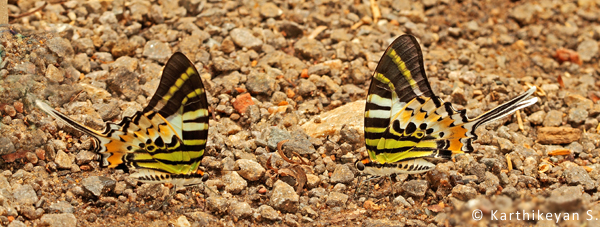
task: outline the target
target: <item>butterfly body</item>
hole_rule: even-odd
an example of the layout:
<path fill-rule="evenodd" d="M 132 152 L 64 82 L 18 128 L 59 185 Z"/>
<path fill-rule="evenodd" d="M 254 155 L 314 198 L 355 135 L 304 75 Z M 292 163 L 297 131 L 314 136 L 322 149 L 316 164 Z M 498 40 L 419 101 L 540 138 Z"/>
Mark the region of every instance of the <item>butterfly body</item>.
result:
<path fill-rule="evenodd" d="M 444 102 L 434 94 L 426 77 L 421 49 L 416 39 L 409 35 L 401 35 L 387 49 L 375 70 L 369 90 L 365 107 L 364 121 L 365 143 L 370 158 L 358 161 L 356 165 L 359 170 L 370 175 L 387 175 L 393 173 L 420 173 L 428 171 L 436 166 L 426 160 L 430 158 L 440 158 L 449 159 L 453 154 L 473 152 L 472 142 L 478 138 L 474 130 L 479 126 L 503 117 L 537 102 L 537 98 L 527 99 L 535 91 L 535 87 L 507 102 L 473 119 L 469 119 L 466 115 L 466 110 L 455 110 L 450 103 Z"/>
<path fill-rule="evenodd" d="M 198 169 L 204 153 L 208 130 L 208 104 L 203 84 L 196 69 L 190 61 L 182 53 L 175 53 L 166 64 L 158 89 L 147 106 L 130 117 L 124 117 L 122 121 L 118 123 L 107 122 L 105 129 L 101 132 L 85 126 L 60 113 L 38 99 L 35 103 L 43 110 L 52 116 L 91 136 L 96 146 L 94 151 L 102 156 L 100 163 L 102 167 L 132 169 L 137 169 L 130 176 L 143 182 L 154 183 L 162 183 L 169 182 L 179 187 L 183 187 L 201 183 L 209 176 Z"/>

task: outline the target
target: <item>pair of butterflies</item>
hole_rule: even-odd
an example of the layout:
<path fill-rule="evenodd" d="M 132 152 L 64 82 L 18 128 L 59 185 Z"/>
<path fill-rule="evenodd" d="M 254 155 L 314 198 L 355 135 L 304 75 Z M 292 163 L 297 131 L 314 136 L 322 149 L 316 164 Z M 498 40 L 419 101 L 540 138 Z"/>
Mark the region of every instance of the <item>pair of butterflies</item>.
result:
<path fill-rule="evenodd" d="M 376 69 L 369 89 L 365 110 L 365 141 L 369 158 L 355 163 L 358 170 L 370 175 L 381 176 L 396 173 L 420 173 L 428 171 L 435 166 L 425 158 L 442 158 L 449 159 L 452 154 L 474 151 L 471 142 L 476 139 L 475 129 L 479 126 L 536 103 L 538 98 L 526 99 L 535 91 L 535 87 L 474 119 L 467 119 L 465 110 L 456 111 L 450 103 L 445 103 L 433 93 L 425 74 L 422 52 L 416 39 L 409 35 L 401 35 L 387 49 Z M 204 153 L 208 132 L 208 104 L 204 88 L 198 72 L 191 61 L 181 53 L 175 53 L 166 64 L 158 89 L 147 106 L 141 111 L 130 117 L 126 117 L 119 123 L 107 122 L 104 130 L 100 132 L 85 126 L 75 121 L 38 100 L 37 105 L 50 115 L 91 136 L 96 146 L 94 151 L 102 155 L 101 166 L 112 168 L 134 168 L 138 170 L 130 176 L 143 182 L 154 183 L 170 182 L 179 188 L 199 184 L 209 176 L 198 169 Z"/>

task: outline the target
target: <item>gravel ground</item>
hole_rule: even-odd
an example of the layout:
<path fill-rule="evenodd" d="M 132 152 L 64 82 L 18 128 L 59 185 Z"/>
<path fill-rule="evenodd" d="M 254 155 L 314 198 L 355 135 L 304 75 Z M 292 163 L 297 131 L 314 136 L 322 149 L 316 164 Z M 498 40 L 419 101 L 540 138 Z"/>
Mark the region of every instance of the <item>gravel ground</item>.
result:
<path fill-rule="evenodd" d="M 12 23 L 0 28 L 0 169 L 0 224 L 11 226 L 219 226 L 275 225 L 280 226 L 342 225 L 359 226 L 434 226 L 477 225 L 596 226 L 600 217 L 600 138 L 599 131 L 600 107 L 599 72 L 600 0 L 565 1 L 377 0 L 375 9 L 369 1 L 245 1 L 193 0 L 167 1 L 59 1 L 8 0 Z M 535 85 L 540 102 L 512 116 L 478 129 L 475 153 L 455 156 L 452 161 L 440 161 L 434 170 L 421 175 L 402 175 L 361 183 L 352 162 L 366 156 L 361 124 L 366 90 L 381 54 L 395 37 L 410 32 L 422 42 L 427 72 L 434 92 L 473 118 Z M 98 167 L 89 137 L 44 114 L 33 105 L 35 99 L 43 99 L 75 119 L 95 129 L 102 129 L 105 121 L 117 121 L 142 109 L 155 91 L 163 64 L 173 52 L 182 51 L 195 63 L 203 78 L 213 115 L 203 167 L 212 175 L 206 184 L 175 192 L 167 185 L 142 184 L 130 179 L 124 171 Z M 310 163 L 301 167 L 306 174 L 284 176 L 299 165 L 289 164 L 274 150 L 285 139 L 284 153 L 296 152 Z M 481 210 L 482 220 L 473 220 L 475 210 Z"/>

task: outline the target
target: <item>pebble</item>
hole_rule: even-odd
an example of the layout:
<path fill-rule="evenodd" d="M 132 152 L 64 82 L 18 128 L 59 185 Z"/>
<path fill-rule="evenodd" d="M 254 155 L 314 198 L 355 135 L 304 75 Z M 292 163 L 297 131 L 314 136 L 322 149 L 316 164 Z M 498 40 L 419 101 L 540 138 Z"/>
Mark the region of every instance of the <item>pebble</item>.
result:
<path fill-rule="evenodd" d="M 548 127 L 556 127 L 561 125 L 562 123 L 562 118 L 563 114 L 561 111 L 555 110 L 550 110 L 546 115 L 544 119 L 543 126 Z"/>
<path fill-rule="evenodd" d="M 579 125 L 583 123 L 587 118 L 589 113 L 585 109 L 577 108 L 572 108 L 574 109 L 570 109 L 568 113 L 568 121 L 574 124 L 575 125 Z"/>
<path fill-rule="evenodd" d="M 587 62 L 598 55 L 598 43 L 595 41 L 590 39 L 586 39 L 579 44 L 577 48 L 577 52 L 579 56 L 582 61 Z"/>
<path fill-rule="evenodd" d="M 22 185 L 23 184 L 18 184 L 13 184 L 13 197 L 16 204 L 23 205 L 31 205 L 35 204 L 38 200 L 38 197 L 33 187 L 29 184 Z"/>
<path fill-rule="evenodd" d="M 229 59 L 226 59 L 222 57 L 217 57 L 213 59 L 215 69 L 218 71 L 222 72 L 235 71 L 240 69 L 240 65 L 233 61 Z"/>
<path fill-rule="evenodd" d="M 509 16 L 515 19 L 521 23 L 524 24 L 528 24 L 532 22 L 534 18 L 534 16 L 537 11 L 537 7 L 529 3 L 524 3 L 526 4 L 521 4 L 516 6 L 516 7 L 509 11 Z"/>
<path fill-rule="evenodd" d="M 54 161 L 58 166 L 59 168 L 64 169 L 71 169 L 71 168 L 73 164 L 73 159 L 70 155 L 66 154 L 63 150 L 59 150 L 56 154 L 55 160 Z"/>
<path fill-rule="evenodd" d="M 0 137 L 0 155 L 11 154 L 9 153 L 14 153 L 16 150 L 14 145 L 10 139 L 6 137 Z"/>
<path fill-rule="evenodd" d="M 52 213 L 74 213 L 75 210 L 73 206 L 69 203 L 65 201 L 58 201 L 60 202 L 53 203 L 50 205 L 49 210 Z"/>
<path fill-rule="evenodd" d="M 73 226 L 77 226 L 78 221 L 74 214 L 68 213 L 64 213 L 62 214 L 45 214 L 41 217 L 40 224 L 44 226 L 54 227 Z"/>
<path fill-rule="evenodd" d="M 456 185 L 452 190 L 452 196 L 458 199 L 463 201 L 467 201 L 474 198 L 477 194 L 477 191 L 473 188 L 469 186 L 461 185 Z"/>
<path fill-rule="evenodd" d="M 273 18 L 281 16 L 283 13 L 283 11 L 277 7 L 274 3 L 268 2 L 260 6 L 260 15 L 266 18 Z"/>
<path fill-rule="evenodd" d="M 151 60 L 155 60 L 161 63 L 166 63 L 166 62 L 170 56 L 171 57 L 172 53 L 171 49 L 167 43 L 157 40 L 149 40 L 145 45 L 143 49 L 142 55 L 147 58 Z"/>
<path fill-rule="evenodd" d="M 307 179 L 306 186 L 308 189 L 312 189 L 317 187 L 319 186 L 321 182 L 320 178 L 316 175 L 312 174 L 306 174 Z"/>
<path fill-rule="evenodd" d="M 94 197 L 99 197 L 105 193 L 110 192 L 108 191 L 113 191 L 115 186 L 116 186 L 116 181 L 104 176 L 90 176 L 92 177 L 87 177 L 83 179 L 81 183 L 85 192 Z"/>
<path fill-rule="evenodd" d="M 212 212 L 219 214 L 223 214 L 227 211 L 229 206 L 228 201 L 229 200 L 220 196 L 210 196 L 207 200 L 206 198 L 206 203 L 207 209 L 211 211 Z"/>
<path fill-rule="evenodd" d="M 343 126 L 345 126 L 353 128 L 362 135 L 363 130 L 364 118 L 363 114 L 365 102 L 364 100 L 359 100 L 320 114 L 319 117 L 322 121 L 318 123 L 313 121 L 309 121 L 303 124 L 301 127 L 308 135 L 314 138 L 323 138 L 334 133 L 335 132 L 341 130 Z"/>
<path fill-rule="evenodd" d="M 294 45 L 294 49 L 303 56 L 308 59 L 320 59 L 323 55 L 324 52 L 326 52 L 324 45 L 322 43 L 315 39 L 301 38 L 301 39 L 297 41 Z"/>
<path fill-rule="evenodd" d="M 229 213 L 235 220 L 240 219 L 247 218 L 251 216 L 253 212 L 251 207 L 248 203 L 244 202 L 232 202 L 232 203 L 229 208 L 230 209 Z"/>
<path fill-rule="evenodd" d="M 257 211 L 260 215 L 261 219 L 272 221 L 280 220 L 279 213 L 272 207 L 268 205 L 264 205 L 264 204 L 257 208 Z"/>
<path fill-rule="evenodd" d="M 252 160 L 242 159 L 238 160 L 236 160 L 236 169 L 239 169 L 238 173 L 241 176 L 245 179 L 249 181 L 254 181 L 258 180 L 262 178 L 266 170 L 257 162 Z"/>
<path fill-rule="evenodd" d="M 546 113 L 542 110 L 540 110 L 528 116 L 527 119 L 530 123 L 537 125 L 541 125 L 544 121 Z"/>
<path fill-rule="evenodd" d="M 293 187 L 282 181 L 278 180 L 274 185 L 271 194 L 270 205 L 274 208 L 281 211 L 294 213 L 294 212 L 298 211 L 299 201 L 299 197 L 296 193 Z"/>
<path fill-rule="evenodd" d="M 237 194 L 239 193 L 247 187 L 247 181 L 242 178 L 237 172 L 233 171 L 232 171 L 223 176 L 222 177 L 222 181 L 224 182 L 226 191 L 233 194 Z"/>
<path fill-rule="evenodd" d="M 332 207 L 339 206 L 345 206 L 345 205 L 348 200 L 349 196 L 343 193 L 333 191 L 335 192 L 331 192 L 327 197 L 326 204 L 329 206 L 334 206 Z"/>
<path fill-rule="evenodd" d="M 255 71 L 251 71 L 249 75 L 247 77 L 246 87 L 250 93 L 255 94 L 259 94 L 270 95 L 274 92 L 276 84 L 275 76 L 270 74 L 264 73 L 259 73 Z"/>
<path fill-rule="evenodd" d="M 258 38 L 253 35 L 252 31 L 246 28 L 236 28 L 232 30 L 231 30 L 229 34 L 233 42 L 237 45 L 248 49 L 252 49 L 258 51 L 262 47 L 263 43 L 262 39 Z"/>
<path fill-rule="evenodd" d="M 59 37 L 55 37 L 50 39 L 47 41 L 47 47 L 53 52 L 58 55 L 58 57 L 72 58 L 74 54 L 74 51 L 72 46 L 69 40 Z"/>
<path fill-rule="evenodd" d="M 579 166 L 573 166 L 563 171 L 563 177 L 568 181 L 566 182 L 570 185 L 581 185 L 583 186 L 585 190 L 592 190 L 596 187 L 596 183 L 590 177 L 588 173 L 583 167 Z"/>
<path fill-rule="evenodd" d="M 330 182 L 334 184 L 337 183 L 341 183 L 345 184 L 350 183 L 354 180 L 354 175 L 353 173 L 347 165 L 344 165 L 338 164 L 333 172 L 332 176 L 331 174 Z"/>
<path fill-rule="evenodd" d="M 582 205 L 583 201 L 582 200 L 582 196 L 584 188 L 581 184 L 576 186 L 562 186 L 553 190 L 550 195 L 546 200 L 548 204 L 548 208 L 553 211 L 557 211 L 566 212 L 573 211 L 579 209 Z"/>
<path fill-rule="evenodd" d="M 428 181 L 424 180 L 412 180 L 405 182 L 402 184 L 402 188 L 408 195 L 418 197 L 423 197 L 425 194 L 429 186 Z"/>
<path fill-rule="evenodd" d="M 184 215 L 181 215 L 181 217 L 180 215 L 178 219 L 177 217 L 176 226 L 179 227 L 189 227 L 193 226 L 191 224 Z"/>

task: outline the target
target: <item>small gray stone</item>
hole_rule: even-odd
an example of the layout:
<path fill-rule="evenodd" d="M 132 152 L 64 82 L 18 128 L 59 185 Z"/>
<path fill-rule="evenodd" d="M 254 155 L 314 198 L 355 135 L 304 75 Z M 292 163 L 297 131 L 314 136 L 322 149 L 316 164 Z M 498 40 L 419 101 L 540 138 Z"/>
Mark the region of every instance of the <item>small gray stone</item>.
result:
<path fill-rule="evenodd" d="M 527 120 L 533 124 L 537 125 L 541 125 L 542 124 L 546 114 L 543 110 L 540 110 L 528 116 Z"/>
<path fill-rule="evenodd" d="M 334 29 L 331 31 L 331 35 L 330 37 L 331 39 L 336 41 L 337 42 L 345 41 L 349 41 L 352 39 L 352 35 L 348 34 L 347 30 L 345 29 Z"/>
<path fill-rule="evenodd" d="M 510 11 L 509 16 L 517 20 L 518 21 L 523 24 L 528 24 L 532 22 L 535 14 L 537 10 L 535 5 L 528 3 L 524 3 L 526 4 L 520 4 L 518 5 Z"/>
<path fill-rule="evenodd" d="M 16 150 L 14 145 L 10 139 L 6 137 L 0 137 L 0 155 L 11 154 L 9 153 L 14 153 Z"/>
<path fill-rule="evenodd" d="M 139 79 L 137 73 L 133 72 L 128 69 L 124 67 L 119 67 L 111 70 L 109 75 L 106 81 L 108 90 L 124 96 L 130 100 L 135 100 L 140 92 Z"/>
<path fill-rule="evenodd" d="M 7 227 L 27 227 L 27 225 L 21 221 L 19 220 L 15 220 L 9 223 Z"/>
<path fill-rule="evenodd" d="M 205 212 L 200 211 L 197 211 L 193 212 L 185 213 L 186 216 L 191 219 L 195 221 L 195 223 L 199 224 L 199 226 L 217 226 L 219 222 L 218 223 L 218 219 L 214 216 Z"/>
<path fill-rule="evenodd" d="M 110 64 L 110 68 L 112 69 L 119 68 L 123 68 L 127 70 L 127 72 L 133 72 L 137 70 L 139 66 L 139 61 L 135 58 L 134 58 L 127 56 L 121 56 L 114 61 L 114 63 Z"/>
<path fill-rule="evenodd" d="M 411 180 L 406 182 L 402 185 L 402 189 L 411 196 L 419 197 L 423 197 L 425 194 L 428 188 L 428 181 L 424 180 Z"/>
<path fill-rule="evenodd" d="M 330 179 L 331 183 L 335 184 L 336 183 L 342 183 L 346 184 L 347 183 L 351 183 L 354 179 L 354 175 L 353 173 L 347 165 L 344 165 L 338 164 L 335 169 Z"/>
<path fill-rule="evenodd" d="M 59 83 L 64 81 L 65 74 L 65 70 L 61 67 L 62 68 L 57 68 L 57 67 L 51 64 L 49 65 L 48 66 L 45 75 L 50 81 L 55 82 L 59 82 Z"/>
<path fill-rule="evenodd" d="M 34 206 L 30 205 L 24 205 L 26 206 L 21 206 L 19 213 L 31 220 L 34 220 L 40 218 L 44 213 L 44 209 L 41 208 L 35 209 Z"/>
<path fill-rule="evenodd" d="M 313 174 L 306 174 L 307 179 L 306 186 L 309 189 L 316 188 L 321 182 L 319 177 Z"/>
<path fill-rule="evenodd" d="M 32 186 L 28 184 L 23 185 L 17 183 L 17 184 L 13 185 L 13 194 L 14 200 L 17 204 L 22 205 L 31 205 L 35 204 L 38 200 L 37 194 L 36 193 Z"/>
<path fill-rule="evenodd" d="M 326 51 L 325 46 L 319 41 L 315 39 L 301 38 L 303 39 L 298 40 L 294 45 L 295 50 L 306 58 L 311 59 L 320 59 Z"/>
<path fill-rule="evenodd" d="M 546 115 L 546 116 L 544 119 L 543 126 L 548 127 L 553 127 L 560 126 L 562 123 L 562 118 L 563 114 L 561 111 L 555 110 L 550 110 Z"/>
<path fill-rule="evenodd" d="M 94 197 L 99 197 L 104 193 L 111 191 L 113 191 L 116 184 L 116 181 L 107 177 L 101 176 L 91 176 L 93 177 L 88 177 L 83 179 L 81 183 L 82 183 L 83 186 L 86 193 Z"/>
<path fill-rule="evenodd" d="M 247 187 L 247 183 L 237 172 L 233 171 L 232 171 L 222 177 L 222 181 L 224 182 L 225 186 L 225 190 L 233 194 L 237 194 L 239 193 Z"/>
<path fill-rule="evenodd" d="M 60 201 L 55 203 L 54 203 L 49 207 L 49 211 L 53 213 L 74 213 L 74 207 L 69 203 L 65 201 Z"/>
<path fill-rule="evenodd" d="M 72 63 L 74 67 L 78 70 L 83 73 L 89 73 L 91 69 L 89 57 L 84 53 L 79 53 L 81 54 L 77 54 L 73 59 Z"/>
<path fill-rule="evenodd" d="M 513 143 L 509 140 L 504 138 L 497 137 L 496 139 L 497 139 L 501 152 L 505 153 L 505 154 L 510 152 L 512 151 L 514 147 Z"/>
<path fill-rule="evenodd" d="M 494 194 L 497 190 L 500 185 L 500 181 L 498 177 L 495 175 L 489 172 L 486 172 L 485 174 L 485 178 L 484 182 L 479 185 L 479 186 L 481 190 L 485 190 L 486 194 L 486 195 L 490 196 Z"/>
<path fill-rule="evenodd" d="M 270 221 L 275 221 L 281 219 L 279 216 L 279 213 L 272 207 L 268 205 L 261 205 L 257 210 L 260 215 L 261 219 L 262 219 Z"/>
<path fill-rule="evenodd" d="M 224 214 L 227 210 L 229 205 L 227 199 L 220 196 L 210 196 L 207 200 L 206 198 L 206 203 L 207 209 L 215 213 L 220 214 Z"/>
<path fill-rule="evenodd" d="M 591 179 L 587 171 L 581 166 L 573 166 L 563 171 L 563 175 L 569 185 L 582 185 L 585 189 L 586 190 L 593 190 L 596 186 L 595 182 Z"/>
<path fill-rule="evenodd" d="M 281 16 L 283 13 L 283 11 L 277 7 L 277 5 L 273 4 L 275 3 L 267 2 L 260 7 L 260 15 L 266 18 L 273 18 Z"/>
<path fill-rule="evenodd" d="M 78 153 L 75 158 L 77 165 L 81 165 L 90 163 L 91 161 L 95 159 L 97 155 L 96 153 L 85 150 L 83 150 Z"/>
<path fill-rule="evenodd" d="M 401 205 L 405 207 L 412 207 L 412 206 L 403 196 L 399 196 L 397 197 L 391 202 L 395 205 Z"/>
<path fill-rule="evenodd" d="M 47 41 L 47 45 L 50 50 L 55 53 L 60 57 L 72 58 L 74 54 L 74 51 L 72 46 L 69 40 L 59 37 L 54 37 Z"/>
<path fill-rule="evenodd" d="M 246 28 L 236 28 L 232 30 L 229 33 L 234 43 L 239 46 L 248 48 L 249 49 L 253 49 L 258 51 L 262 46 L 263 45 L 263 41 L 259 38 L 255 37 L 252 33 L 252 31 Z"/>
<path fill-rule="evenodd" d="M 577 125 L 579 125 L 581 124 L 587 119 L 588 115 L 588 111 L 584 110 L 586 109 L 578 108 L 573 108 L 569 110 L 568 115 L 568 121 Z"/>
<path fill-rule="evenodd" d="M 313 92 L 317 91 L 317 87 L 314 83 L 310 81 L 305 79 L 301 79 L 298 85 L 298 95 L 303 96 L 310 96 L 314 93 Z"/>
<path fill-rule="evenodd" d="M 56 227 L 73 226 L 77 226 L 77 219 L 74 214 L 68 213 L 64 213 L 66 214 L 45 214 L 41 217 L 40 224 L 43 226 Z"/>
<path fill-rule="evenodd" d="M 548 206 L 547 206 L 550 210 L 555 211 L 565 212 L 574 211 L 580 209 L 583 204 L 582 197 L 584 190 L 583 186 L 578 185 L 576 186 L 562 186 L 559 188 L 553 190 L 550 195 L 547 199 Z"/>
<path fill-rule="evenodd" d="M 461 185 L 456 185 L 452 190 L 452 196 L 460 200 L 465 201 L 472 199 L 477 195 L 477 191 L 473 188 L 469 186 Z"/>
<path fill-rule="evenodd" d="M 71 168 L 73 164 L 73 159 L 70 155 L 66 154 L 63 150 L 58 150 L 54 161 L 58 166 L 59 168 L 64 169 L 71 169 Z"/>
<path fill-rule="evenodd" d="M 258 180 L 262 178 L 266 170 L 257 162 L 252 160 L 245 159 L 241 159 L 236 161 L 236 169 L 239 169 L 238 173 L 245 179 L 249 181 L 254 181 Z"/>
<path fill-rule="evenodd" d="M 251 71 L 247 78 L 246 86 L 249 92 L 253 94 L 261 94 L 270 95 L 275 91 L 276 83 L 275 77 L 273 75 L 265 73 L 259 73 L 253 70 L 254 71 Z"/>
<path fill-rule="evenodd" d="M 213 59 L 215 69 L 218 71 L 222 72 L 235 71 L 240 69 L 240 66 L 235 62 L 229 59 L 226 59 L 222 57 L 215 57 L 217 58 Z"/>
<path fill-rule="evenodd" d="M 252 209 L 250 205 L 248 203 L 244 202 L 234 202 L 230 205 L 229 210 L 230 208 L 229 214 L 235 219 L 242 219 L 250 217 L 252 214 Z"/>
<path fill-rule="evenodd" d="M 597 56 L 598 52 L 598 44 L 596 41 L 589 39 L 582 41 L 577 48 L 577 51 L 579 55 L 581 60 L 585 62 L 589 61 L 596 56 Z"/>
<path fill-rule="evenodd" d="M 148 59 L 155 60 L 162 63 L 166 63 L 167 59 L 172 55 L 172 52 L 168 44 L 164 42 L 157 40 L 150 40 L 145 44 L 142 55 L 148 58 Z"/>
<path fill-rule="evenodd" d="M 330 70 L 331 70 L 329 65 L 321 64 L 315 64 L 317 65 L 310 66 L 308 69 L 308 75 L 312 75 L 314 74 L 322 76 L 323 75 L 329 74 Z"/>
<path fill-rule="evenodd" d="M 299 197 L 296 193 L 293 187 L 282 181 L 278 180 L 274 185 L 271 192 L 271 196 L 270 205 L 279 210 L 292 213 L 296 212 L 298 209 L 299 201 Z"/>
<path fill-rule="evenodd" d="M 336 206 L 341 206 L 341 207 L 345 206 L 349 196 L 343 193 L 337 192 L 333 191 L 335 192 L 331 192 L 327 198 L 326 203 L 329 206 L 335 207 Z"/>

